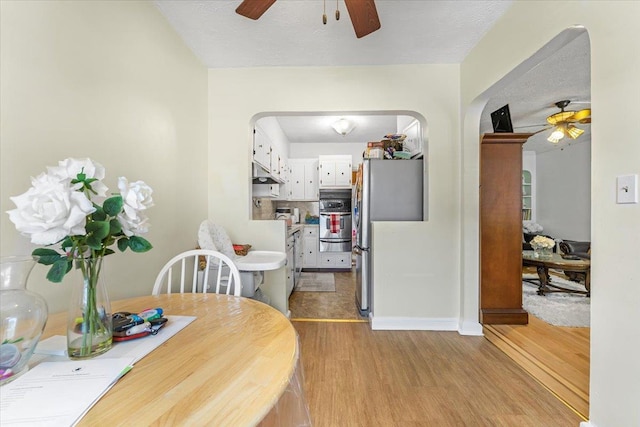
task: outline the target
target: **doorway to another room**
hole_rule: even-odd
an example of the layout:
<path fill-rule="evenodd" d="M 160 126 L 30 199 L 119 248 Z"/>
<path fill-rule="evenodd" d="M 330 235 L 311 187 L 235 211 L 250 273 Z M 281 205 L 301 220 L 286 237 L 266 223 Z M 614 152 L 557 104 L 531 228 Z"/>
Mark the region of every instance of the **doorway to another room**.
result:
<path fill-rule="evenodd" d="M 572 28 L 557 37 L 566 43 L 508 86 L 494 86 L 481 118 L 481 134 L 491 133 L 490 112 L 510 103 L 513 132 L 534 133 L 523 146 L 522 211 L 523 239 L 531 233 L 549 236 L 554 240 L 585 241 L 590 244 L 591 236 L 590 215 L 591 195 L 590 68 L 590 43 L 586 29 Z M 560 326 L 536 316 L 523 303 L 523 308 L 528 311 L 528 325 L 498 324 L 484 324 L 483 331 L 488 339 L 586 419 L 589 413 L 590 327 L 582 325 Z M 561 140 L 550 135 L 557 127 L 551 125 L 559 103 L 569 107 L 562 113 L 568 118 L 573 110 L 578 112 L 589 111 L 589 121 L 560 125 L 580 128 L 581 132 L 576 136 L 567 132 Z M 540 104 L 539 115 L 524 115 L 518 110 L 519 100 Z M 562 270 L 549 270 L 552 282 L 568 283 L 574 278 L 566 276 Z M 536 270 L 525 266 L 523 279 L 537 276 Z M 591 296 L 582 294 L 572 295 L 582 303 Z M 524 279 L 522 286 L 523 300 L 527 290 Z M 558 242 L 554 251 L 558 251 L 562 244 Z M 550 299 L 551 295 L 537 297 Z M 572 284 L 580 288 L 581 282 Z M 571 79 L 560 78 L 570 75 Z"/>

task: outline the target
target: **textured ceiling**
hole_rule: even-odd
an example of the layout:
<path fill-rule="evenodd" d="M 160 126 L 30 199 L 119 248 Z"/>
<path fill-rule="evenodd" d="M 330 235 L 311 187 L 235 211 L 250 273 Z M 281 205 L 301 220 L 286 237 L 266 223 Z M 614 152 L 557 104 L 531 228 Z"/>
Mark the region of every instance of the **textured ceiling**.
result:
<path fill-rule="evenodd" d="M 322 24 L 323 0 L 278 0 L 256 21 L 235 14 L 235 9 L 242 1 L 236 0 L 193 1 L 189 0 L 156 0 L 155 4 L 204 64 L 210 68 L 267 66 L 312 66 L 359 65 L 459 63 L 511 4 L 511 0 L 485 1 L 480 0 L 462 1 L 375 0 L 382 29 L 360 39 L 356 38 L 343 0 L 337 1 L 342 19 L 335 21 L 336 0 L 326 0 L 327 25 Z"/>
<path fill-rule="evenodd" d="M 564 99 L 572 101 L 565 110 L 579 110 L 590 107 L 590 46 L 588 34 L 585 32 L 512 84 L 493 96 L 486 105 L 481 118 L 481 133 L 492 132 L 490 113 L 508 103 L 515 132 L 534 132 L 548 128 L 546 117 L 560 111 L 554 104 Z M 575 140 L 565 138 L 558 144 L 551 144 L 546 139 L 552 130 L 546 130 L 529 138 L 524 149 L 540 153 L 562 148 L 570 144 L 590 142 L 590 125 L 576 125 L 586 132 Z"/>
<path fill-rule="evenodd" d="M 326 0 L 327 25 L 322 25 L 323 0 L 279 0 L 256 22 L 234 13 L 241 0 L 213 0 L 203 1 L 181 0 L 156 0 L 155 4 L 200 60 L 209 68 L 272 66 L 326 66 L 461 63 L 468 53 L 511 4 L 510 0 L 487 1 L 375 0 L 382 29 L 360 39 L 356 38 L 343 0 L 337 1 L 342 16 L 338 22 L 334 17 L 336 1 Z M 489 113 L 509 103 L 515 132 L 535 132 L 544 128 L 546 116 L 558 111 L 553 103 L 566 99 L 573 101 L 568 110 L 587 108 L 590 100 L 590 66 L 588 37 L 585 33 L 490 99 L 482 115 L 481 132 L 492 132 Z M 327 124 L 327 115 L 300 117 L 279 117 L 280 122 L 286 135 L 294 142 L 376 141 L 394 130 L 395 116 L 357 116 L 357 128 L 346 137 L 336 134 Z M 584 134 L 575 141 L 565 138 L 557 146 L 546 141 L 550 131 L 546 130 L 530 138 L 524 149 L 541 152 L 562 148 L 568 144 L 590 142 L 590 126 L 586 125 Z"/>

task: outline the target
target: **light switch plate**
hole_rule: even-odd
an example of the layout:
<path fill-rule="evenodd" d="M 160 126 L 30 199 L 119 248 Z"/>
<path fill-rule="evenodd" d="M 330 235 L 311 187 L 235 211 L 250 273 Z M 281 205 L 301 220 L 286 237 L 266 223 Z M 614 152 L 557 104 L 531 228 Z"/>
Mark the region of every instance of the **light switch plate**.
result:
<path fill-rule="evenodd" d="M 632 175 L 618 176 L 617 181 L 616 189 L 617 193 L 616 199 L 618 204 L 638 203 L 638 177 L 637 173 Z"/>

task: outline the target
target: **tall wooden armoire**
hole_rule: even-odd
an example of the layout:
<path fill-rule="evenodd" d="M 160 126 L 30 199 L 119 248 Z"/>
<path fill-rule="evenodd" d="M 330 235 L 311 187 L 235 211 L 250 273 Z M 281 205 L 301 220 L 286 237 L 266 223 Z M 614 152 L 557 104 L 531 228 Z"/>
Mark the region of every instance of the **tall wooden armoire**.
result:
<path fill-rule="evenodd" d="M 533 134 L 527 133 L 494 133 L 481 136 L 480 176 L 480 321 L 484 324 L 528 324 L 528 314 L 522 307 L 522 241 L 523 237 L 522 218 L 522 144 Z"/>

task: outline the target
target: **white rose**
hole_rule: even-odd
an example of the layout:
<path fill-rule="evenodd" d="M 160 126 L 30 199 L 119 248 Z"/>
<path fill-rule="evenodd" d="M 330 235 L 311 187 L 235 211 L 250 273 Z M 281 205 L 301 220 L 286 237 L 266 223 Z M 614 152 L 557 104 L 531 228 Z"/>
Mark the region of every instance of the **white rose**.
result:
<path fill-rule="evenodd" d="M 148 232 L 149 224 L 148 218 L 141 212 L 153 206 L 152 190 L 147 184 L 142 181 L 138 181 L 129 183 L 126 177 L 119 177 L 118 182 L 118 187 L 124 202 L 123 211 L 118 218 L 123 227 L 123 231 L 125 235 L 130 236 L 136 234 L 142 234 Z"/>
<path fill-rule="evenodd" d="M 153 191 L 147 184 L 142 181 L 138 181 L 129 183 L 126 177 L 119 177 L 118 182 L 118 186 L 125 205 L 125 210 L 130 216 L 134 216 L 132 210 L 138 211 L 145 210 L 153 206 L 153 202 L 152 195 Z"/>
<path fill-rule="evenodd" d="M 26 235 L 31 235 L 31 242 L 35 244 L 42 244 L 47 245 L 56 243 L 70 235 L 85 235 L 86 216 L 96 211 L 91 202 L 83 193 L 75 191 L 71 188 L 68 181 L 62 180 L 56 175 L 43 173 L 37 177 L 32 179 L 32 187 L 25 194 L 10 198 L 18 208 L 7 212 L 19 232 Z"/>
<path fill-rule="evenodd" d="M 71 180 L 76 179 L 78 174 L 82 172 L 84 173 L 87 179 L 94 178 L 98 180 L 91 184 L 92 189 L 96 192 L 98 196 L 106 197 L 108 189 L 106 185 L 102 181 L 105 177 L 105 168 L 99 163 L 95 162 L 88 158 L 81 159 L 67 158 L 67 159 L 60 161 L 58 167 L 48 167 L 49 173 L 59 176 L 62 179 L 67 179 Z M 83 187 L 81 184 L 74 184 L 72 189 L 77 190 Z"/>
<path fill-rule="evenodd" d="M 122 227 L 122 231 L 126 236 L 130 237 L 134 235 L 138 235 L 143 234 L 148 232 L 150 224 L 147 216 L 137 211 L 135 212 L 135 216 L 130 216 L 125 212 L 119 214 L 117 217 Z"/>

